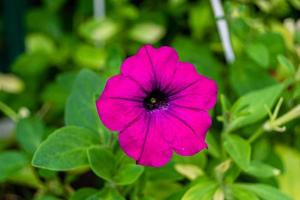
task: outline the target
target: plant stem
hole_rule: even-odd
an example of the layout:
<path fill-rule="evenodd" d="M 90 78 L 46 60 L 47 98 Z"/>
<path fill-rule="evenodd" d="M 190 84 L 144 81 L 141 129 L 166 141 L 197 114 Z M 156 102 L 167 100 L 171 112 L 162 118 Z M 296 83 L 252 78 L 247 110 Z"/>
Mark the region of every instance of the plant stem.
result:
<path fill-rule="evenodd" d="M 265 132 L 263 128 L 261 127 L 259 127 L 255 132 L 252 136 L 251 134 L 251 136 L 248 140 L 249 143 L 251 143 L 257 139 L 259 137 Z"/>
<path fill-rule="evenodd" d="M 17 121 L 18 119 L 18 114 L 11 108 L 4 103 L 0 101 L 0 110 L 6 115 L 14 121 Z"/>

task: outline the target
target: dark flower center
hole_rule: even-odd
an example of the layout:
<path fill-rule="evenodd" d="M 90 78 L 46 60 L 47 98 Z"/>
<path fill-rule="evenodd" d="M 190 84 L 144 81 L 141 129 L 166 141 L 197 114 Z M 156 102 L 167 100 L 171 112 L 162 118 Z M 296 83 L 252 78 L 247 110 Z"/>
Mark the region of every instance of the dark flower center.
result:
<path fill-rule="evenodd" d="M 164 108 L 168 106 L 168 99 L 166 94 L 159 90 L 155 89 L 145 98 L 143 102 L 146 109 L 150 111 L 156 109 Z"/>

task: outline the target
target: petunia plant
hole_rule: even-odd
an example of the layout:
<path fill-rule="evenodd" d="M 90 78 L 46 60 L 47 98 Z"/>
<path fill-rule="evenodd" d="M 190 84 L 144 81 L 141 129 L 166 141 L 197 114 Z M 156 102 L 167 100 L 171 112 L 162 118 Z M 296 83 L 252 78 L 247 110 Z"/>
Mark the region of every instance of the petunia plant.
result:
<path fill-rule="evenodd" d="M 10 72 L 0 72 L 0 199 L 9 200 L 179 200 L 299 200 L 300 138 L 299 116 L 300 84 L 300 54 L 299 3 L 294 0 L 256 1 L 223 0 L 224 16 L 215 18 L 210 1 L 199 1 L 175 0 L 163 1 L 143 0 L 139 1 L 119 0 L 106 1 L 106 17 L 100 19 L 92 16 L 94 1 L 78 0 L 44 0 L 40 1 L 29 1 L 26 16 L 25 52 L 18 57 L 9 68 Z M 226 59 L 217 24 L 222 25 L 225 19 L 228 24 L 229 36 L 235 56 L 230 60 Z M 7 44 L 0 38 L 0 49 Z M 0 33 L 11 30 L 4 26 Z M 0 14 L 0 24 L 5 23 Z"/>
<path fill-rule="evenodd" d="M 146 45 L 139 50 L 137 54 L 126 59 L 121 67 L 121 74 L 113 77 L 108 81 L 102 95 L 97 101 L 97 109 L 100 117 L 103 122 L 110 130 L 119 132 L 119 142 L 121 147 L 125 152 L 129 156 L 135 160 L 137 164 L 158 167 L 165 165 L 171 159 L 173 152 L 185 156 L 191 156 L 206 148 L 205 137 L 209 127 L 211 126 L 211 118 L 207 112 L 215 105 L 217 97 L 217 86 L 215 82 L 197 73 L 195 68 L 192 64 L 180 61 L 175 50 L 169 47 L 163 47 L 156 49 L 149 45 Z"/>

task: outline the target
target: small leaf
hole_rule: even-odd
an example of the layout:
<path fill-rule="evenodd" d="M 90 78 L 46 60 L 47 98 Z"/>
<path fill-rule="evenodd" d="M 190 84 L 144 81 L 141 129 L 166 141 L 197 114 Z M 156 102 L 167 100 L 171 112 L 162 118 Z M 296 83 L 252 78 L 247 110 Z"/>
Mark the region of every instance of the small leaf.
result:
<path fill-rule="evenodd" d="M 231 109 L 232 117 L 231 115 L 232 120 L 228 126 L 228 131 L 232 131 L 236 129 L 244 126 L 258 121 L 262 119 L 268 115 L 267 111 L 264 106 L 266 106 L 271 109 L 283 90 L 283 86 L 279 84 L 271 86 L 258 90 L 249 93 L 243 96 L 237 100 Z"/>
<path fill-rule="evenodd" d="M 258 42 L 262 44 L 266 47 L 268 48 L 270 60 L 270 67 L 275 66 L 276 66 L 277 62 L 276 58 L 278 54 L 283 54 L 286 52 L 285 41 L 283 37 L 284 36 L 277 32 L 266 32 L 262 34 L 259 34 L 258 37 Z"/>
<path fill-rule="evenodd" d="M 300 182 L 299 176 L 300 162 L 300 154 L 297 150 L 287 146 L 277 145 L 275 149 L 282 161 L 284 166 L 284 171 L 278 178 L 280 189 L 287 194 L 291 196 L 295 200 L 299 200 L 300 198 L 300 192 L 299 188 Z"/>
<path fill-rule="evenodd" d="M 179 184 L 179 183 L 171 181 L 165 181 L 161 180 L 159 181 L 149 181 L 144 188 L 143 191 L 145 197 L 149 197 L 150 198 L 146 200 L 164 200 L 169 198 L 170 194 L 173 194 L 181 190 L 182 189 L 182 185 Z M 172 199 L 170 200 L 175 200 L 173 199 Z M 182 194 L 181 195 L 182 197 Z"/>
<path fill-rule="evenodd" d="M 158 24 L 152 23 L 146 23 L 147 22 L 143 23 L 137 24 L 130 30 L 129 34 L 130 38 L 139 42 L 146 43 L 152 43 L 150 44 L 157 42 L 164 36 L 166 31 L 164 27 Z"/>
<path fill-rule="evenodd" d="M 91 168 L 96 175 L 108 181 L 112 181 L 113 174 L 116 166 L 116 162 L 114 156 L 108 149 L 99 147 L 90 147 L 92 148 L 88 149 L 88 157 L 90 165 Z"/>
<path fill-rule="evenodd" d="M 103 189 L 99 192 L 94 195 L 93 195 L 86 199 L 87 200 L 103 200 L 101 199 L 106 200 L 125 200 L 125 198 L 121 196 L 121 195 L 116 189 L 112 188 L 105 188 Z"/>
<path fill-rule="evenodd" d="M 249 166 L 250 162 L 251 151 L 251 147 L 249 143 L 247 141 L 236 135 L 227 135 L 227 137 L 225 139 L 224 145 L 225 149 L 231 157 L 240 168 L 245 169 Z"/>
<path fill-rule="evenodd" d="M 262 184 L 251 184 L 242 183 L 238 184 L 235 184 L 239 187 L 246 190 L 250 191 L 254 193 L 258 196 L 264 200 L 291 200 L 291 198 L 282 193 L 276 188 L 272 187 L 268 185 Z"/>
<path fill-rule="evenodd" d="M 245 169 L 243 170 L 247 173 L 252 175 L 256 177 L 265 178 L 273 177 L 274 176 L 278 176 L 280 174 L 280 170 L 276 168 L 258 161 L 252 161 L 249 166 Z"/>
<path fill-rule="evenodd" d="M 284 56 L 282 55 L 278 55 L 277 58 L 278 61 L 282 67 L 284 67 L 289 74 L 294 74 L 295 72 L 295 68 L 293 64 Z"/>
<path fill-rule="evenodd" d="M 190 180 L 194 180 L 198 177 L 202 175 L 204 175 L 203 169 L 202 171 L 198 166 L 190 164 L 175 164 L 175 168 L 177 172 L 188 178 Z"/>
<path fill-rule="evenodd" d="M 72 126 L 67 126 L 53 132 L 38 148 L 34 155 L 32 162 L 33 166 L 47 169 L 60 171 L 61 170 L 69 170 L 87 165 L 88 163 L 86 152 L 90 146 L 99 144 L 99 137 L 93 132 L 85 128 Z"/>
<path fill-rule="evenodd" d="M 198 154 L 197 154 L 190 156 L 186 156 L 174 155 L 172 159 L 173 162 L 177 164 L 191 164 L 199 167 L 203 169 L 205 168 L 207 162 L 207 158 L 206 154 L 202 153 Z"/>
<path fill-rule="evenodd" d="M 49 37 L 45 35 L 39 33 L 35 33 L 33 34 L 29 34 L 26 38 L 26 52 L 33 53 L 42 53 L 48 55 L 52 55 L 55 53 L 56 49 L 54 41 Z"/>
<path fill-rule="evenodd" d="M 246 47 L 246 52 L 251 59 L 252 59 L 258 64 L 262 67 L 264 68 L 268 68 L 269 64 L 269 53 L 267 47 L 265 45 L 258 43 L 253 43 L 255 44 L 250 44 L 250 45 Z"/>
<path fill-rule="evenodd" d="M 42 184 L 39 179 L 32 166 L 30 166 L 29 162 L 27 165 L 21 169 L 14 172 L 8 179 L 9 182 L 16 183 L 22 185 L 28 186 L 34 188 L 39 188 L 39 189 L 43 187 Z"/>
<path fill-rule="evenodd" d="M 47 196 L 38 197 L 33 200 L 61 200 L 53 196 L 45 195 Z"/>
<path fill-rule="evenodd" d="M 23 91 L 24 89 L 24 85 L 25 85 L 23 81 L 18 77 L 12 74 L 6 74 L 0 73 L 0 91 L 3 91 L 9 93 L 19 93 Z"/>
<path fill-rule="evenodd" d="M 116 35 L 116 34 L 119 30 L 119 25 L 115 22 L 107 18 L 108 19 L 93 19 L 89 20 L 81 25 L 79 28 L 79 32 L 81 36 L 82 36 L 86 39 L 91 41 L 97 43 L 103 42 L 110 39 L 114 36 Z"/>
<path fill-rule="evenodd" d="M 72 197 L 68 200 L 85 200 L 89 197 L 90 197 L 94 195 L 99 191 L 93 188 L 82 188 L 78 190 L 71 196 Z"/>
<path fill-rule="evenodd" d="M 230 84 L 233 90 L 240 96 L 241 96 L 248 93 L 249 92 L 265 88 L 272 85 L 276 84 L 277 82 L 273 76 L 265 69 L 262 68 L 255 63 L 248 59 L 243 57 L 237 57 L 237 58 L 234 63 L 230 66 L 229 71 L 229 78 Z"/>
<path fill-rule="evenodd" d="M 73 58 L 76 64 L 81 67 L 83 68 L 98 69 L 103 69 L 104 65 L 106 61 L 106 56 L 107 58 L 106 52 L 103 48 L 95 47 L 91 45 L 83 44 L 79 45 L 78 46 L 73 54 Z"/>
<path fill-rule="evenodd" d="M 183 179 L 184 177 L 180 174 L 174 169 L 174 163 L 168 163 L 168 164 L 162 167 L 158 168 L 145 168 L 147 175 L 148 179 L 151 181 L 158 181 L 160 180 L 165 181 L 175 181 Z"/>
<path fill-rule="evenodd" d="M 212 133 L 208 133 L 206 137 L 206 141 L 208 145 L 208 149 L 207 149 L 209 154 L 210 154 L 216 158 L 220 158 L 220 154 L 221 155 L 219 146 L 213 134 Z"/>
<path fill-rule="evenodd" d="M 259 200 L 259 199 L 256 195 L 256 194 L 251 191 L 249 191 L 245 189 L 238 187 L 240 186 L 233 185 L 231 188 L 233 196 L 238 200 Z"/>
<path fill-rule="evenodd" d="M 119 185 L 126 185 L 134 183 L 140 176 L 143 173 L 144 169 L 143 167 L 135 164 L 125 164 L 125 165 L 119 168 L 115 177 L 114 178 L 114 182 Z"/>
<path fill-rule="evenodd" d="M 210 200 L 212 199 L 214 194 L 218 187 L 218 185 L 216 182 L 209 180 L 204 180 L 190 188 L 184 195 L 182 199 L 183 200 L 200 200 L 198 199 L 205 200 Z"/>
<path fill-rule="evenodd" d="M 26 156 L 18 152 L 14 151 L 6 151 L 1 153 L 0 154 L 0 183 L 4 181 L 11 176 L 17 171 L 20 170 L 28 164 L 28 160 L 27 160 Z"/>
<path fill-rule="evenodd" d="M 44 126 L 42 122 L 37 118 L 28 118 L 26 119 L 21 119 L 18 123 L 16 129 L 16 136 L 17 140 L 23 149 L 27 152 L 31 154 L 33 154 L 42 141 L 44 137 Z"/>
<path fill-rule="evenodd" d="M 73 125 L 88 128 L 97 132 L 99 132 L 102 128 L 102 126 L 97 113 L 96 108 L 96 98 L 100 93 L 102 89 L 103 84 L 101 80 L 98 75 L 91 71 L 86 69 L 80 71 L 76 78 L 70 95 L 67 101 L 65 111 L 65 121 L 66 125 Z"/>

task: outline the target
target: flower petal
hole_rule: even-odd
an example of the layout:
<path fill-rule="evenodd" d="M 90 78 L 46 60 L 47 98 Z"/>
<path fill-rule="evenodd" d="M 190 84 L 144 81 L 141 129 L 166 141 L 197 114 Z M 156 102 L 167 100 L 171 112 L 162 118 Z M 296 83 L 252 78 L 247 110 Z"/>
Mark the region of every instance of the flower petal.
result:
<path fill-rule="evenodd" d="M 155 88 L 164 87 L 171 79 L 174 74 L 175 69 L 177 64 L 179 64 L 179 60 L 178 56 L 176 52 L 173 48 L 165 46 L 157 49 L 152 47 L 151 45 L 145 45 L 140 49 L 136 55 L 130 57 L 125 60 L 121 67 L 121 73 L 131 77 L 145 87 L 145 89 L 149 91 Z"/>
<path fill-rule="evenodd" d="M 194 108 L 206 110 L 213 108 L 216 103 L 217 99 L 217 86 L 214 81 L 211 80 L 204 77 L 202 80 L 185 90 L 169 98 L 172 102 L 172 104 L 180 106 Z"/>
<path fill-rule="evenodd" d="M 167 111 L 166 111 L 164 120 L 161 121 L 161 129 L 165 139 L 166 139 L 176 153 L 184 156 L 188 156 L 193 155 L 205 148 L 207 148 L 207 144 L 205 142 L 205 137 L 209 128 L 211 125 L 211 119 L 206 111 L 186 109 L 188 108 L 173 107 Z"/>
<path fill-rule="evenodd" d="M 185 62 L 179 62 L 176 66 L 174 73 L 174 74 L 170 83 L 166 89 L 165 87 L 165 91 L 170 95 L 174 95 L 184 90 L 184 89 L 189 87 L 199 80 L 202 76 L 199 75 L 201 74 L 198 74 L 195 68 L 192 64 Z"/>
<path fill-rule="evenodd" d="M 186 69 L 185 76 L 176 75 L 172 84 L 173 89 L 170 93 L 170 97 L 169 97 L 173 104 L 207 110 L 211 109 L 215 105 L 217 98 L 217 90 L 218 92 L 217 84 L 212 80 L 201 75 L 197 73 L 192 65 L 188 63 L 182 63 L 178 68 L 179 73 L 182 70 Z"/>
<path fill-rule="evenodd" d="M 158 167 L 162 166 L 168 162 L 172 158 L 172 153 L 171 149 L 164 139 L 161 134 L 157 131 L 159 127 L 159 116 L 152 113 L 147 113 L 138 119 L 120 132 L 119 137 L 120 146 L 124 150 L 126 154 L 132 158 L 137 161 L 137 163 L 142 165 L 149 166 Z"/>
<path fill-rule="evenodd" d="M 103 92 L 99 99 L 96 102 L 98 113 L 101 119 L 105 126 L 112 130 L 116 131 L 120 130 L 124 127 L 131 121 L 139 114 L 144 111 L 143 106 L 143 98 L 144 94 L 143 91 L 138 84 L 133 81 L 129 78 L 122 75 L 118 75 L 113 77 L 108 80 Z"/>

